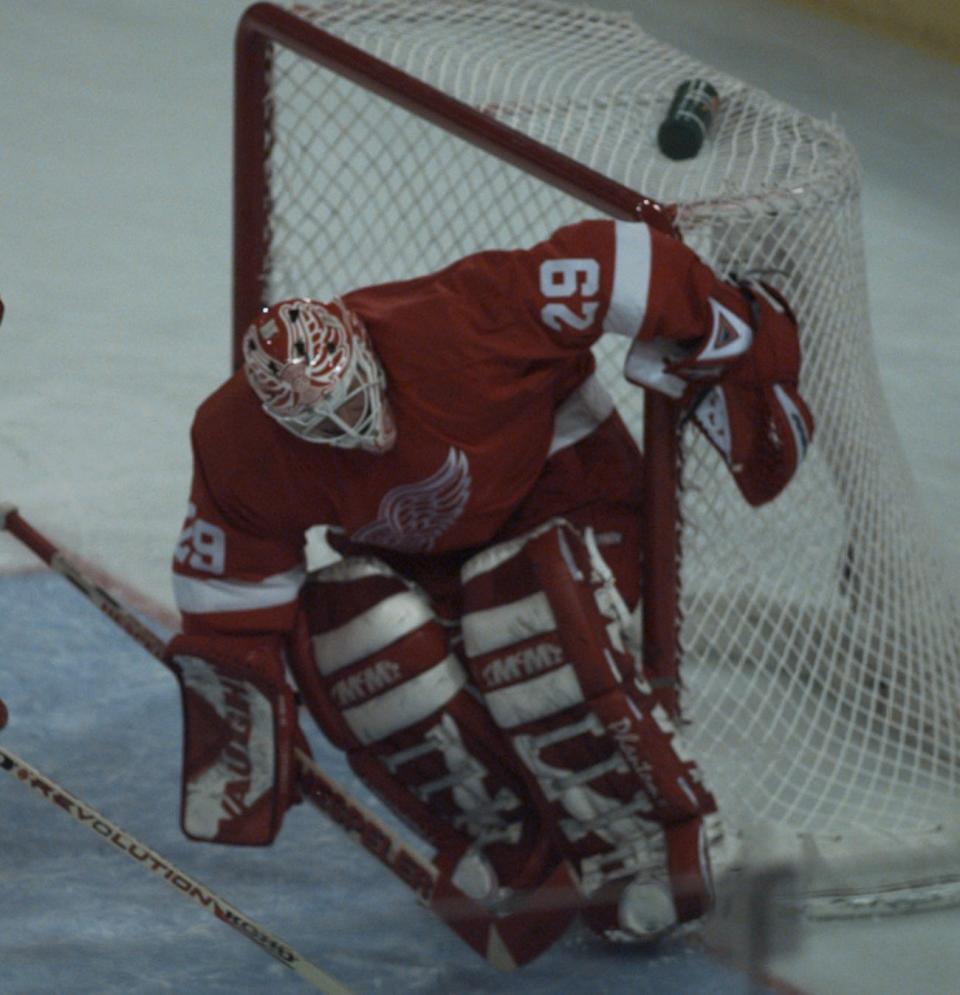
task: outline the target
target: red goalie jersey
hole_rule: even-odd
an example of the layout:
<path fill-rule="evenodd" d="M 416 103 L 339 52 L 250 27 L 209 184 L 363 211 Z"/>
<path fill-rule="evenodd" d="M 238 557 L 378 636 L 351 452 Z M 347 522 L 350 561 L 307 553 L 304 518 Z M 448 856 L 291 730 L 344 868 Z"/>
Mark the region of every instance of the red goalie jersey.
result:
<path fill-rule="evenodd" d="M 591 347 L 604 332 L 636 341 L 627 369 L 630 378 L 678 396 L 690 385 L 708 382 L 750 348 L 757 317 L 755 298 L 717 276 L 682 244 L 639 223 L 593 220 L 564 227 L 530 250 L 479 252 L 429 276 L 353 291 L 342 300 L 362 321 L 384 368 L 397 442 L 383 454 L 314 444 L 297 438 L 265 414 L 240 370 L 199 407 L 192 434 L 195 466 L 190 508 L 175 556 L 175 592 L 186 630 L 232 633 L 282 631 L 290 626 L 304 574 L 304 534 L 311 526 L 329 525 L 335 546 L 372 548 L 381 558 L 454 559 L 558 515 L 571 516 L 597 502 L 635 508 L 639 497 L 640 455 L 595 375 Z M 721 435 L 713 439 L 720 449 L 731 441 Z"/>

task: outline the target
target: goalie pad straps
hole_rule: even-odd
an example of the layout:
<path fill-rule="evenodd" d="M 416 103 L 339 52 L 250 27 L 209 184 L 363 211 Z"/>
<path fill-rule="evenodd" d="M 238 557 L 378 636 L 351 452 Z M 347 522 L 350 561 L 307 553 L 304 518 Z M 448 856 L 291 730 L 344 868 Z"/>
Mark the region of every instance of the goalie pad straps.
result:
<path fill-rule="evenodd" d="M 467 676 L 424 595 L 375 558 L 353 557 L 341 561 L 312 575 L 304 589 L 291 665 L 307 706 L 327 738 L 346 753 L 352 769 L 399 815 L 440 852 L 436 861 L 470 897 L 493 903 L 503 896 L 503 889 L 534 886 L 559 863 L 555 850 L 535 850 L 541 832 L 536 811 L 526 802 L 524 782 L 511 771 L 512 757 L 489 716 L 466 688 Z"/>
<path fill-rule="evenodd" d="M 294 736 L 299 747 L 307 749 L 296 725 L 296 707 L 292 691 L 285 682 L 281 640 L 273 640 L 177 635 L 168 646 L 168 660 L 180 683 L 184 722 L 181 806 L 181 828 L 191 840 L 240 845 L 270 845 L 280 828 L 287 808 L 296 800 L 292 751 Z"/>
<path fill-rule="evenodd" d="M 634 667 L 621 639 L 624 608 L 599 554 L 566 522 L 553 522 L 532 533 L 483 552 L 465 564 L 463 632 L 469 667 L 498 726 L 507 733 L 524 768 L 531 775 L 560 848 L 579 870 L 587 921 L 600 932 L 644 936 L 705 913 L 709 903 L 710 879 L 700 846 L 701 817 L 716 810 L 714 800 L 701 783 L 696 765 L 682 754 L 670 720 Z"/>

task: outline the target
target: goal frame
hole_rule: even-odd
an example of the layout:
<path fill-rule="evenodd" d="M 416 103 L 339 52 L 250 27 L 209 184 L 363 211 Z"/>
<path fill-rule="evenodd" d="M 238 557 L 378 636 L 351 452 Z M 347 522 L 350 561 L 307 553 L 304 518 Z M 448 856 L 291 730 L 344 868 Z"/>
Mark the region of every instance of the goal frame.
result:
<path fill-rule="evenodd" d="M 640 221 L 677 236 L 674 205 L 660 203 L 535 140 L 275 5 L 264 1 L 248 7 L 239 22 L 235 37 L 233 204 L 233 252 L 232 369 L 241 366 L 240 341 L 253 315 L 266 304 L 267 253 L 263 233 L 268 230 L 270 203 L 265 151 L 271 132 L 269 103 L 265 100 L 271 43 L 278 43 L 321 66 L 332 69 L 362 87 L 603 212 L 620 220 Z M 659 699 L 672 714 L 678 711 L 680 649 L 679 642 L 680 483 L 679 404 L 661 394 L 645 390 L 643 405 L 643 465 L 641 514 L 643 518 L 641 635 L 645 670 Z"/>

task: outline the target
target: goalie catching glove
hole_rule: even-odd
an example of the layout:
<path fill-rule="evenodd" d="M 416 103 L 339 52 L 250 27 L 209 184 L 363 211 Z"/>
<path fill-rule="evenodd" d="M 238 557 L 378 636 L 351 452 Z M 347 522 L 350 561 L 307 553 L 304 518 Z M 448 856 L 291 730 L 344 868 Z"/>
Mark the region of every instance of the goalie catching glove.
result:
<path fill-rule="evenodd" d="M 241 638 L 177 635 L 168 646 L 167 660 L 180 682 L 184 720 L 181 827 L 188 839 L 238 845 L 270 845 L 280 828 L 287 808 L 296 801 L 293 745 L 310 752 L 297 724 L 295 697 L 285 680 L 281 639 Z"/>
<path fill-rule="evenodd" d="M 800 355 L 796 317 L 781 294 L 765 282 L 745 281 L 730 286 L 723 302 L 709 298 L 713 324 L 709 333 L 690 348 L 677 342 L 657 339 L 633 343 L 624 368 L 627 380 L 678 399 L 711 444 L 723 458 L 744 498 L 754 507 L 774 499 L 788 484 L 807 453 L 814 431 L 814 418 L 798 390 Z"/>

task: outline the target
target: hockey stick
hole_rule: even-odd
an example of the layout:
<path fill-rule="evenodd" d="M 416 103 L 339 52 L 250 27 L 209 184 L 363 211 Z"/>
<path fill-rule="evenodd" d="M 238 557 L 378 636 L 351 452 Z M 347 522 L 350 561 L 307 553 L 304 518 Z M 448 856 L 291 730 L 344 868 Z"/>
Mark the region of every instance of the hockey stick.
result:
<path fill-rule="evenodd" d="M 535 901 L 498 917 L 458 888 L 446 873 L 409 846 L 302 751 L 297 751 L 298 781 L 305 797 L 383 864 L 421 899 L 443 922 L 495 968 L 509 971 L 538 957 L 564 933 L 575 913 L 575 885 L 565 864 L 561 864 L 535 893 Z M 167 668 L 166 643 L 92 579 L 25 520 L 12 505 L 0 504 L 0 528 L 6 529 L 82 593 L 90 601 Z"/>
<path fill-rule="evenodd" d="M 351 995 L 351 991 L 330 975 L 303 957 L 282 940 L 274 936 L 215 893 L 119 827 L 87 803 L 78 798 L 4 747 L 0 746 L 0 767 L 27 787 L 32 789 L 133 860 L 165 880 L 176 890 L 236 930 L 325 995 Z"/>
<path fill-rule="evenodd" d="M 461 890 L 435 863 L 404 844 L 400 837 L 366 807 L 327 776 L 310 757 L 298 750 L 299 786 L 305 798 L 331 818 L 410 888 L 426 906 L 494 967 L 508 972 L 533 960 L 554 944 L 566 930 L 580 906 L 576 885 L 566 864 L 562 863 L 529 896 L 514 903 L 509 914 L 495 915 Z"/>

